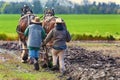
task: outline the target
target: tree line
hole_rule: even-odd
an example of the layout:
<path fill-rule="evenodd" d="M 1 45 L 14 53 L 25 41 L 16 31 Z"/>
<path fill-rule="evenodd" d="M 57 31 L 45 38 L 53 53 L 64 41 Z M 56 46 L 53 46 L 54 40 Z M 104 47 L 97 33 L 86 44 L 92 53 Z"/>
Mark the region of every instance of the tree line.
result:
<path fill-rule="evenodd" d="M 113 2 L 106 4 L 108 3 L 98 3 L 98 4 L 95 2 L 94 2 L 91 4 L 84 4 L 80 5 L 78 4 L 74 4 L 71 2 L 69 2 L 70 6 L 66 6 L 65 4 L 62 5 L 55 0 L 48 0 L 45 5 L 46 6 L 49 8 L 52 8 L 53 7 L 55 11 L 56 14 L 120 14 L 120 5 L 119 5 L 115 3 L 111 3 Z M 33 11 L 33 13 L 38 14 L 43 14 L 45 7 L 43 7 L 40 1 L 41 0 L 34 0 L 31 2 L 8 2 L 0 1 L 0 14 L 19 14 L 21 13 L 21 9 L 26 3 Z"/>

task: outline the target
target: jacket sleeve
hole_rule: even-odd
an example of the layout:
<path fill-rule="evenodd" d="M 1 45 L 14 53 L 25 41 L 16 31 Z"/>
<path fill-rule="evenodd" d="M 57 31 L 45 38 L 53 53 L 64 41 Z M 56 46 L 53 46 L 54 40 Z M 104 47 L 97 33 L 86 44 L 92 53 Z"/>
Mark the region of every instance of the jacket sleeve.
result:
<path fill-rule="evenodd" d="M 27 27 L 24 33 L 25 36 L 28 36 L 29 30 L 29 28 Z"/>
<path fill-rule="evenodd" d="M 46 35 L 45 31 L 42 27 L 42 33 L 41 31 L 42 37 L 42 39 L 45 39 Z"/>
<path fill-rule="evenodd" d="M 69 42 L 71 39 L 70 33 L 67 31 L 66 32 L 66 42 Z"/>
<path fill-rule="evenodd" d="M 53 35 L 53 30 L 51 30 L 48 34 L 44 41 L 44 44 L 46 44 L 52 39 Z"/>

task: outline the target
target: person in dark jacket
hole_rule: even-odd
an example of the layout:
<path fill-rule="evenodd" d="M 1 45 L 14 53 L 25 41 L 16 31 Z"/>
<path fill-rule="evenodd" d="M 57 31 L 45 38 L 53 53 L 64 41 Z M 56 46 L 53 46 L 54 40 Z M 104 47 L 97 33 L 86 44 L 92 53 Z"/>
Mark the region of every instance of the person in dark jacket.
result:
<path fill-rule="evenodd" d="M 58 65 L 57 64 L 57 60 L 59 56 L 59 62 L 60 68 L 59 69 L 62 74 L 64 74 L 65 70 L 64 59 L 65 50 L 67 47 L 66 42 L 69 42 L 71 39 L 71 37 L 69 33 L 65 27 L 64 27 L 62 23 L 62 19 L 61 18 L 57 18 L 56 21 L 55 27 L 50 31 L 44 41 L 44 45 L 51 41 L 51 39 L 53 43 L 52 46 L 52 51 L 53 65 L 53 69 L 52 67 L 53 70 L 57 69 Z"/>
<path fill-rule="evenodd" d="M 34 64 L 34 68 L 35 70 L 39 70 L 38 57 L 39 59 L 39 52 L 42 40 L 45 38 L 45 32 L 41 25 L 40 26 L 40 21 L 39 17 L 35 17 L 31 22 L 33 23 L 27 27 L 24 33 L 24 35 L 28 37 L 27 46 L 29 50 L 29 60 L 28 61 L 32 64 Z"/>

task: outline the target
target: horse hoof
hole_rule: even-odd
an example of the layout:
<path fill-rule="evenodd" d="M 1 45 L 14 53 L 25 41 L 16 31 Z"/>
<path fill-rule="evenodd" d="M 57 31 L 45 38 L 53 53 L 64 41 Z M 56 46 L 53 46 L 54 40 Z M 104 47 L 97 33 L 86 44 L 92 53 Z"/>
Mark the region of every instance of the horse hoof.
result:
<path fill-rule="evenodd" d="M 27 63 L 27 61 L 25 60 L 21 60 L 22 63 Z"/>

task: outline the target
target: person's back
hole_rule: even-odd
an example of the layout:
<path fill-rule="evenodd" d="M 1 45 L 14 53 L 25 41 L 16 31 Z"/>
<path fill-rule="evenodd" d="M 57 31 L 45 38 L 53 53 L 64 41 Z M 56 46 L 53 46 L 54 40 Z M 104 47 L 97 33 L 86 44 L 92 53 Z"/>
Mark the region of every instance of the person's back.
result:
<path fill-rule="evenodd" d="M 38 57 L 39 59 L 39 52 L 41 44 L 42 41 L 45 36 L 45 34 L 44 29 L 40 26 L 40 22 L 39 17 L 35 17 L 32 21 L 32 24 L 27 27 L 24 33 L 26 37 L 27 35 L 28 37 L 27 45 L 28 47 L 29 53 L 29 57 L 28 62 L 29 60 L 30 64 L 34 64 L 34 68 L 35 70 L 39 70 Z"/>
<path fill-rule="evenodd" d="M 42 33 L 41 35 L 42 29 L 42 27 L 40 25 L 32 24 L 29 26 L 29 31 L 28 42 L 28 46 L 36 47 L 40 47 L 40 44 L 42 40 L 42 35 L 41 37 Z M 30 39 L 29 40 L 29 38 L 30 38 Z"/>
<path fill-rule="evenodd" d="M 65 47 L 66 46 L 66 42 L 69 42 L 71 38 L 68 31 L 66 29 L 64 29 L 64 27 L 62 27 L 63 29 L 60 29 L 60 26 L 62 26 L 62 24 L 60 24 L 59 23 L 56 25 L 57 27 L 56 27 L 52 30 L 53 31 L 53 39 L 54 41 L 53 41 L 53 46 L 54 48 L 58 48 L 58 47 L 60 48 L 60 47 L 63 47 L 64 46 Z M 58 27 L 58 28 L 57 28 Z"/>
<path fill-rule="evenodd" d="M 50 41 L 52 40 L 53 41 L 52 50 L 53 63 L 53 67 L 52 70 L 56 70 L 58 68 L 57 61 L 58 56 L 59 58 L 60 71 L 63 75 L 65 71 L 64 58 L 65 50 L 67 47 L 66 42 L 69 42 L 71 39 L 71 37 L 69 33 L 63 25 L 61 19 L 59 24 L 59 21 L 58 23 L 57 20 L 55 21 L 57 22 L 55 27 L 55 28 L 52 29 L 48 34 L 44 41 L 44 44 L 46 44 Z"/>
<path fill-rule="evenodd" d="M 63 24 L 61 18 L 56 19 L 58 20 L 61 21 L 56 23 L 54 28 L 51 30 L 47 36 L 46 41 L 48 42 L 51 38 L 52 37 L 53 42 L 53 46 L 56 46 L 57 47 L 66 45 L 66 42 L 69 42 L 71 39 L 70 35 L 66 28 Z"/>

